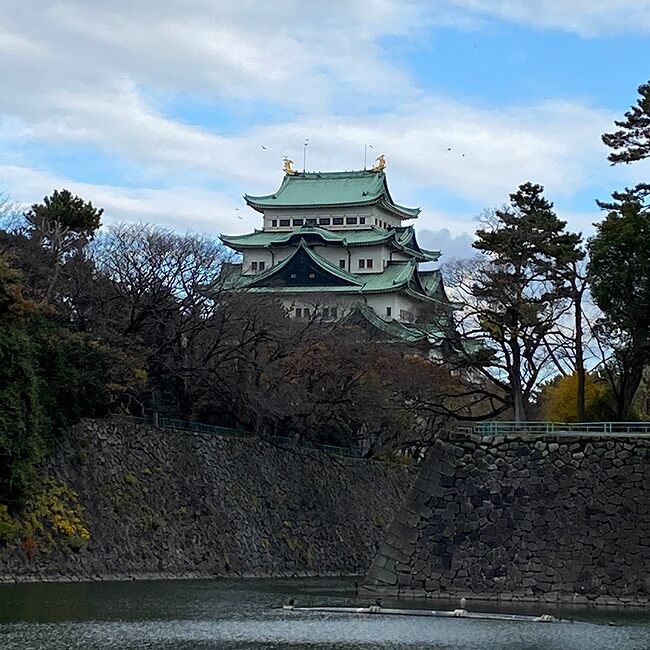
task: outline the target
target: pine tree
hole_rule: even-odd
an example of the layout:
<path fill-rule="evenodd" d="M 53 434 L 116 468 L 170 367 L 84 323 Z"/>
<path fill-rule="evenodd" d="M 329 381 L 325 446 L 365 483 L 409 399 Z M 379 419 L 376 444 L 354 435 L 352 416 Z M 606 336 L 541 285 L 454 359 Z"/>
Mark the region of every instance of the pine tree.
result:
<path fill-rule="evenodd" d="M 556 327 L 558 319 L 570 303 L 571 291 L 567 269 L 583 256 L 579 248 L 580 235 L 566 232 L 566 222 L 559 219 L 553 210 L 553 204 L 543 197 L 543 186 L 528 182 L 520 186 L 517 192 L 510 195 L 511 206 L 495 212 L 490 228 L 477 230 L 477 240 L 473 245 L 487 257 L 489 262 L 483 265 L 472 289 L 477 311 L 477 319 L 483 331 L 486 345 L 495 351 L 499 361 L 494 367 L 506 374 L 507 381 L 501 380 L 503 388 L 508 391 L 516 422 L 525 421 L 527 408 L 531 395 L 549 358 L 547 338 Z"/>
<path fill-rule="evenodd" d="M 635 162 L 650 157 L 650 81 L 639 86 L 638 91 L 640 96 L 635 106 L 625 113 L 625 119 L 614 123 L 620 128 L 613 133 L 602 134 L 602 139 L 605 145 L 616 150 L 608 155 L 608 160 L 613 164 Z"/>
<path fill-rule="evenodd" d="M 614 351 L 614 356 L 607 368 L 616 400 L 616 417 L 621 420 L 633 417 L 632 402 L 641 382 L 645 365 L 650 362 L 650 240 L 650 185 L 640 185 L 632 189 L 614 193 L 612 202 L 598 202 L 599 206 L 608 212 L 606 218 L 597 225 L 597 233 L 589 242 L 590 263 L 592 280 L 592 294 L 603 315 L 599 323 L 602 334 Z"/>

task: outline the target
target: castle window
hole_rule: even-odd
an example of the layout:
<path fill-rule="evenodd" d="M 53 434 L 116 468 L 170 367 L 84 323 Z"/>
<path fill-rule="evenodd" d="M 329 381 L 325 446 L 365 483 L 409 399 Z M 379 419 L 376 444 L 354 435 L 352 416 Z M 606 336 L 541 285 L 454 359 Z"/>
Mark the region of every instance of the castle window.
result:
<path fill-rule="evenodd" d="M 366 260 L 364 259 L 359 259 L 358 262 L 358 268 L 360 269 L 364 269 Z"/>
<path fill-rule="evenodd" d="M 290 276 L 291 279 L 296 279 L 296 273 L 291 273 Z"/>
<path fill-rule="evenodd" d="M 367 259 L 366 260 L 366 268 L 368 269 L 372 269 L 373 267 L 373 259 L 371 258 Z"/>
<path fill-rule="evenodd" d="M 306 225 L 311 226 L 315 226 L 317 222 L 318 221 L 314 218 L 310 218 L 306 219 Z"/>
<path fill-rule="evenodd" d="M 366 218 L 364 217 L 360 217 L 359 220 L 359 224 L 364 225 L 366 222 Z"/>
<path fill-rule="evenodd" d="M 346 267 L 346 263 L 345 259 L 340 259 L 339 262 L 339 266 L 341 269 L 345 269 Z"/>
<path fill-rule="evenodd" d="M 257 271 L 258 269 L 258 262 L 256 261 L 252 261 L 250 267 L 252 272 L 253 271 Z"/>
<path fill-rule="evenodd" d="M 259 261 L 258 266 L 258 270 L 261 271 L 265 270 L 265 262 L 263 261 Z"/>
<path fill-rule="evenodd" d="M 277 227 L 278 223 L 278 221 L 277 219 L 273 219 L 271 223 L 272 223 L 272 227 Z"/>
<path fill-rule="evenodd" d="M 386 315 L 387 317 L 391 317 L 392 315 L 392 309 L 389 305 L 387 308 L 386 306 Z"/>
<path fill-rule="evenodd" d="M 346 224 L 351 225 L 356 225 L 357 223 L 357 217 L 347 217 L 346 220 Z"/>
<path fill-rule="evenodd" d="M 402 309 L 400 311 L 400 320 L 404 322 L 408 322 L 410 323 L 414 321 L 414 315 L 411 311 Z"/>
<path fill-rule="evenodd" d="M 315 272 L 314 274 L 313 272 L 308 274 L 309 279 L 315 279 Z"/>
<path fill-rule="evenodd" d="M 280 227 L 283 227 L 290 226 L 290 220 L 288 219 L 280 219 L 279 222 Z"/>
<path fill-rule="evenodd" d="M 332 224 L 335 225 L 343 225 L 343 218 L 341 217 L 334 217 L 332 220 Z"/>
<path fill-rule="evenodd" d="M 304 223 L 304 219 L 300 218 L 294 218 L 293 221 L 293 226 L 302 226 Z"/>
<path fill-rule="evenodd" d="M 322 225 L 330 225 L 331 220 L 330 219 L 329 217 L 322 217 L 324 218 L 319 218 L 319 224 Z"/>

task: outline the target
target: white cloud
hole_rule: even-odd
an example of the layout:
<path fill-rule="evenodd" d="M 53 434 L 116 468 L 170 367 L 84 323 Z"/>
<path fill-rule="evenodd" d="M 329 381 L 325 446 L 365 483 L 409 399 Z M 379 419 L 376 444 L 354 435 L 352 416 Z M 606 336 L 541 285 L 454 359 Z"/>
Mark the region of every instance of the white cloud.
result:
<path fill-rule="evenodd" d="M 259 215 L 241 206 L 235 197 L 217 192 L 202 191 L 186 187 L 171 187 L 163 189 L 137 188 L 128 188 L 77 182 L 71 179 L 24 167 L 0 165 L 0 176 L 10 193 L 10 198 L 26 206 L 57 189 L 65 188 L 106 210 L 102 219 L 104 224 L 126 221 L 139 221 L 171 228 L 181 232 L 189 230 L 217 235 L 221 233 L 235 233 L 259 227 Z M 1 185 L 0 192 L 6 189 Z"/>
<path fill-rule="evenodd" d="M 280 5 L 260 1 L 154 0 L 106 0 L 100 4 L 73 0 L 6 0 L 0 30 L 0 74 L 4 80 L 0 101 L 0 170 L 6 175 L 0 181 L 16 198 L 34 202 L 55 187 L 66 186 L 103 206 L 116 218 L 137 218 L 214 231 L 239 232 L 259 223 L 238 197 L 242 192 L 267 193 L 279 184 L 282 155 L 289 154 L 301 167 L 303 139 L 309 136 L 308 167 L 320 169 L 360 168 L 365 144 L 374 143 L 373 153 L 386 152 L 395 200 L 410 204 L 409 195 L 453 193 L 480 206 L 498 205 L 525 179 L 544 184 L 550 197 L 566 197 L 610 174 L 599 138 L 615 116 L 582 104 L 548 101 L 533 105 L 491 109 L 466 105 L 441 97 L 425 96 L 406 71 L 388 62 L 380 44 L 385 37 L 418 36 L 430 23 L 471 22 L 486 15 L 589 33 L 616 20 L 619 27 L 643 28 L 649 2 L 550 0 L 491 2 L 484 0 L 403 0 L 339 0 L 314 4 L 288 0 Z M 77 183 L 60 175 L 35 170 L 21 144 L 50 146 L 64 152 L 69 144 L 92 145 L 134 170 L 128 187 Z M 280 122 L 251 125 L 232 134 L 183 122 L 165 114 L 167 98 L 195 96 L 210 104 L 249 107 L 256 102 L 268 102 L 287 116 Z M 467 231 L 467 222 L 435 211 L 436 205 L 424 205 L 423 228 L 448 228 L 456 237 Z M 227 189 L 216 193 L 205 189 L 216 184 Z M 629 171 L 616 170 L 617 178 L 629 178 Z M 245 217 L 237 220 L 237 206 Z"/>
<path fill-rule="evenodd" d="M 447 4 L 459 10 L 458 20 L 467 21 L 467 14 L 475 16 L 489 16 L 543 28 L 556 28 L 576 33 L 588 37 L 634 32 L 639 33 L 650 33 L 650 0 L 447 0 Z"/>

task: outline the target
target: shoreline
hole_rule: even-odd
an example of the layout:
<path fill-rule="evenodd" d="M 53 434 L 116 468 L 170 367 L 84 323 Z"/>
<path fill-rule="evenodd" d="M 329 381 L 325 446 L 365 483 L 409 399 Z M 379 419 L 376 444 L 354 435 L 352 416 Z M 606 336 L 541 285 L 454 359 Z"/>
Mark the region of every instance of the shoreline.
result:
<path fill-rule="evenodd" d="M 206 580 L 227 582 L 265 580 L 284 581 L 321 578 L 356 579 L 361 583 L 365 576 L 359 573 L 331 573 L 299 571 L 290 573 L 276 574 L 264 573 L 233 575 L 222 575 L 193 572 L 178 574 L 157 573 L 153 572 L 126 574 L 102 574 L 94 576 L 52 576 L 26 575 L 22 576 L 0 575 L 0 587 L 10 585 L 110 583 Z M 470 603 L 485 603 L 491 606 L 497 605 L 516 606 L 534 605 L 557 608 L 574 607 L 578 609 L 601 610 L 619 610 L 650 611 L 650 600 L 640 601 L 619 599 L 609 596 L 601 596 L 591 600 L 584 596 L 546 597 L 519 596 L 511 594 L 440 594 L 423 596 L 402 594 L 397 596 L 367 588 L 359 583 L 359 596 L 371 598 L 381 596 L 387 599 L 406 601 L 421 605 L 427 603 L 456 603 L 462 596 Z"/>

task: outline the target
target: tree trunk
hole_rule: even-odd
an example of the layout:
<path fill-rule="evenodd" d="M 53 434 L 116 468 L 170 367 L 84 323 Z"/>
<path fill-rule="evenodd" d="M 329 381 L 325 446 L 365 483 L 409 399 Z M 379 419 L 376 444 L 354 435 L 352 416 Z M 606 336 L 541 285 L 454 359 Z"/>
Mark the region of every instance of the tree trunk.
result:
<path fill-rule="evenodd" d="M 582 316 L 582 298 L 584 289 L 576 289 L 574 296 L 575 326 L 575 363 L 577 379 L 576 411 L 578 423 L 586 421 L 586 374 L 584 362 L 583 337 Z"/>
<path fill-rule="evenodd" d="M 526 412 L 521 375 L 521 352 L 516 342 L 512 347 L 512 367 L 510 373 L 510 387 L 514 413 L 514 421 L 518 424 L 526 423 Z"/>

